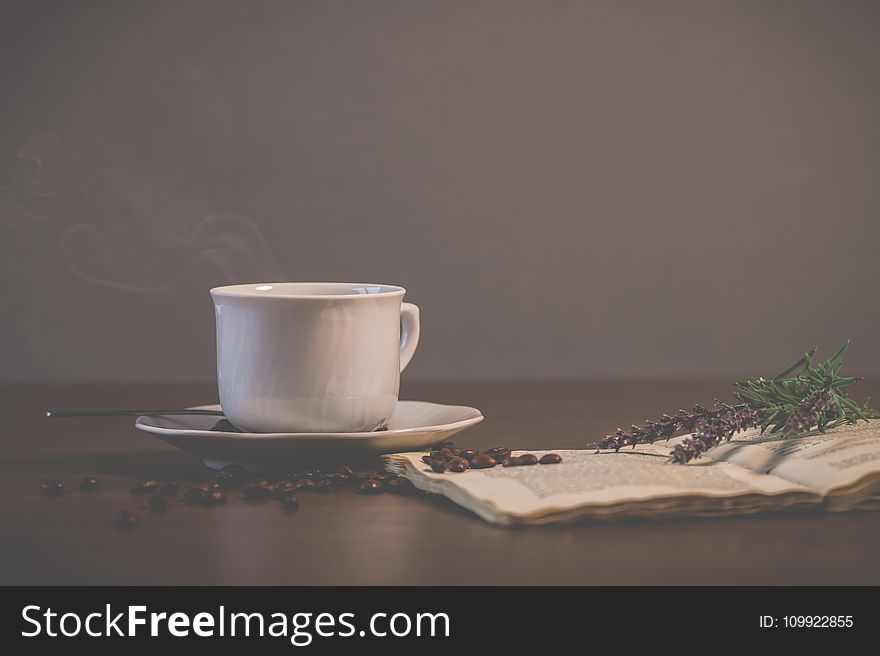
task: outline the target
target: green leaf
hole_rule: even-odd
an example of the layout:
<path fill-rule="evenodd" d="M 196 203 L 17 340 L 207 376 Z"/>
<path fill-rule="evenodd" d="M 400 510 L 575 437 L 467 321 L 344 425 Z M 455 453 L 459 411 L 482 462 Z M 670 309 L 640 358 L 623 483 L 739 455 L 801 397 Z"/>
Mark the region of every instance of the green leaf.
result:
<path fill-rule="evenodd" d="M 825 365 L 832 368 L 842 361 L 843 356 L 848 348 L 850 343 L 848 338 L 826 362 Z"/>
<path fill-rule="evenodd" d="M 809 360 L 818 350 L 818 346 L 809 351 L 800 359 L 775 377 L 774 376 L 774 381 L 785 377 L 804 366 Z"/>

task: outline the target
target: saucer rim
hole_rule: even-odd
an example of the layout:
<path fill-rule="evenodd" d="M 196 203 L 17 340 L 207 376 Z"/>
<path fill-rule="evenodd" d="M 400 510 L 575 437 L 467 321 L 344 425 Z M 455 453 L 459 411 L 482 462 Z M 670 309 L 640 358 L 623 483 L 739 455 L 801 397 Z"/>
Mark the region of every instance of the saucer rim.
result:
<path fill-rule="evenodd" d="M 468 428 L 483 421 L 484 416 L 479 409 L 469 406 L 413 400 L 400 400 L 399 404 L 416 404 L 450 408 L 459 408 L 477 414 L 454 422 L 381 431 L 357 432 L 335 432 L 317 433 L 313 432 L 299 433 L 294 432 L 280 433 L 262 433 L 217 431 L 200 429 L 166 428 L 146 423 L 150 417 L 170 416 L 159 413 L 152 415 L 139 415 L 135 421 L 135 428 L 154 435 L 170 435 L 182 437 L 206 437 L 224 439 L 254 439 L 264 441 L 298 439 L 344 440 L 357 439 L 377 439 L 429 432 L 447 432 L 452 430 Z M 219 403 L 187 407 L 188 410 L 220 409 Z M 185 417 L 188 415 L 174 415 L 178 417 Z"/>

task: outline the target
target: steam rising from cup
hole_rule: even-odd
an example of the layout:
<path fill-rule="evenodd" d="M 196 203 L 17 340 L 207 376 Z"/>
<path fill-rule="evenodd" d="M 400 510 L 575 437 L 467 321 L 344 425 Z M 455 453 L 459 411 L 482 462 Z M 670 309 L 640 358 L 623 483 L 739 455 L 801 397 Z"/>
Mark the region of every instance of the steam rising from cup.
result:
<path fill-rule="evenodd" d="M 0 189 L 0 196 L 7 196 L 4 205 L 14 204 L 9 220 L 51 227 L 50 248 L 61 257 L 71 272 L 83 281 L 123 291 L 148 294 L 170 293 L 184 283 L 196 280 L 206 286 L 247 281 L 278 281 L 286 279 L 256 223 L 248 217 L 207 211 L 193 200 L 174 195 L 141 174 L 123 145 L 101 138 L 66 140 L 47 132 L 36 134 L 18 150 L 15 176 Z"/>

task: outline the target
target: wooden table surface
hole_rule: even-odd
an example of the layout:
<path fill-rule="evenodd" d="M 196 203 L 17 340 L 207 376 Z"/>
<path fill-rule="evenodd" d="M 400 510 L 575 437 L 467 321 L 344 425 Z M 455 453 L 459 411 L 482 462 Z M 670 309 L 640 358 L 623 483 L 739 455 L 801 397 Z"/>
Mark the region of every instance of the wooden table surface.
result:
<path fill-rule="evenodd" d="M 129 418 L 49 420 L 41 416 L 42 409 L 143 406 L 170 407 L 213 402 L 217 395 L 211 385 L 94 386 L 0 388 L 3 423 L 0 459 L 0 584 L 856 584 L 880 584 L 880 513 L 825 514 L 820 512 L 778 513 L 731 519 L 585 523 L 577 526 L 507 529 L 493 527 L 442 498 L 427 495 L 367 497 L 348 491 L 301 496 L 301 510 L 287 514 L 274 503 L 246 503 L 233 494 L 228 505 L 205 509 L 174 501 L 164 514 L 149 513 L 144 498 L 131 495 L 127 487 L 137 479 L 204 481 L 212 475 L 197 458 L 136 430 Z M 483 410 L 487 420 L 457 438 L 458 443 L 481 448 L 502 444 L 516 448 L 584 447 L 614 428 L 697 402 L 710 403 L 715 396 L 729 397 L 729 386 L 719 381 L 696 382 L 628 382 L 404 384 L 402 397 L 473 405 Z M 133 510 L 141 519 L 138 528 L 127 532 L 113 528 L 110 519 L 121 509 Z M 38 493 L 41 480 L 57 477 L 66 484 L 63 496 L 51 499 Z M 81 493 L 75 485 L 84 474 L 100 478 L 100 491 Z M 859 391 L 880 398 L 880 384 L 874 383 Z"/>

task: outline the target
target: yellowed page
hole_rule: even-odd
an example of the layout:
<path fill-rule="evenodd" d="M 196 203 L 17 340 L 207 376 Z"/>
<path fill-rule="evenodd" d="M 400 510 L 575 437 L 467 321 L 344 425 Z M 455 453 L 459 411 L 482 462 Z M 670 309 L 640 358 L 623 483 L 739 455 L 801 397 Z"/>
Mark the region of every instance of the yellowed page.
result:
<path fill-rule="evenodd" d="M 810 488 L 770 475 L 760 475 L 730 463 L 705 461 L 687 465 L 674 465 L 668 461 L 668 447 L 657 445 L 614 453 L 589 450 L 557 450 L 564 460 L 561 464 L 475 470 L 458 473 L 435 473 L 420 461 L 422 453 L 409 453 L 386 456 L 390 470 L 407 475 L 419 489 L 443 494 L 489 521 L 500 524 L 517 523 L 534 523 L 587 516 L 694 514 L 728 514 L 801 504 L 818 503 L 819 498 Z"/>
<path fill-rule="evenodd" d="M 778 435 L 760 435 L 755 431 L 744 433 L 727 443 L 713 449 L 706 454 L 708 459 L 735 464 L 759 473 L 768 473 L 811 488 L 822 494 L 859 487 L 859 483 L 874 481 L 880 477 L 880 421 L 873 420 L 852 425 L 842 426 L 823 434 L 818 432 L 799 437 L 782 438 Z"/>

